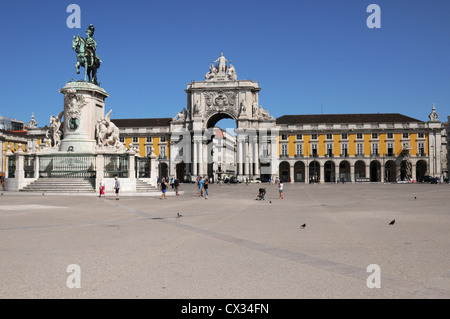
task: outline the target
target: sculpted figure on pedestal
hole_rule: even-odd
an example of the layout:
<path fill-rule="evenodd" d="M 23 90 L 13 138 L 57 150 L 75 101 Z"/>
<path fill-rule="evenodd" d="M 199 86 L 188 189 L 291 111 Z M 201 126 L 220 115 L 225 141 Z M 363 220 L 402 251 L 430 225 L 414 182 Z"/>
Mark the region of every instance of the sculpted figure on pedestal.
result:
<path fill-rule="evenodd" d="M 110 116 L 112 112 L 112 110 L 105 115 L 104 119 L 98 121 L 96 125 L 96 131 L 97 147 L 102 148 L 112 148 L 118 150 L 124 150 L 125 148 L 119 139 L 119 130 L 117 126 L 110 120 Z"/>
<path fill-rule="evenodd" d="M 223 55 L 223 53 L 221 53 L 219 58 L 216 60 L 211 62 L 213 63 L 218 62 L 218 66 L 217 69 L 219 73 L 225 73 L 226 71 L 226 62 L 230 62 L 232 61 L 228 61 Z"/>
<path fill-rule="evenodd" d="M 64 111 L 62 111 L 58 116 L 54 117 L 55 116 L 50 116 L 50 127 L 46 134 L 46 136 L 49 140 L 51 148 L 52 147 L 58 147 L 60 143 L 62 134 L 61 127 L 61 119 L 64 113 Z"/>
<path fill-rule="evenodd" d="M 233 81 L 237 80 L 237 76 L 234 66 L 230 64 L 229 68 L 228 69 L 228 79 Z"/>

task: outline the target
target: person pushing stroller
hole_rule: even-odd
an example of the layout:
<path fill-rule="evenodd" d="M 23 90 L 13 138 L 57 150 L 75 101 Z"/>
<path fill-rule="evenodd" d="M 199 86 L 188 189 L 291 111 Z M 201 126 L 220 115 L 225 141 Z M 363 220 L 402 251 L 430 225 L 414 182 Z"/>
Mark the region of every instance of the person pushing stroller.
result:
<path fill-rule="evenodd" d="M 259 192 L 257 196 L 257 200 L 263 200 L 265 199 L 266 189 L 267 188 L 259 188 Z"/>

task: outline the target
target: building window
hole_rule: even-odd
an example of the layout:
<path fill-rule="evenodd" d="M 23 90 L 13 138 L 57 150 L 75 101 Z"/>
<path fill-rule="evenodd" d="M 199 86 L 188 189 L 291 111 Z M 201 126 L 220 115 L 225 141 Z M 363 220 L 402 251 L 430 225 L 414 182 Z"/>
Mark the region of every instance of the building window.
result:
<path fill-rule="evenodd" d="M 372 133 L 372 139 L 378 139 L 378 133 Z"/>
<path fill-rule="evenodd" d="M 147 143 L 151 143 L 152 141 L 152 137 L 146 137 L 146 141 Z"/>
<path fill-rule="evenodd" d="M 138 143 L 138 137 L 132 137 L 132 142 L 134 143 Z"/>
<path fill-rule="evenodd" d="M 425 137 L 423 132 L 419 132 L 418 134 L 418 138 L 424 138 Z"/>
<path fill-rule="evenodd" d="M 287 134 L 282 134 L 281 136 L 281 140 L 286 141 L 284 140 L 288 140 L 288 138 Z"/>
<path fill-rule="evenodd" d="M 119 137 L 119 141 L 122 143 L 126 142 L 125 141 L 125 138 L 123 137 Z"/>
<path fill-rule="evenodd" d="M 370 154 L 374 155 L 378 155 L 378 143 L 372 143 L 371 148 L 372 146 L 372 153 Z"/>
<path fill-rule="evenodd" d="M 394 143 L 387 143 L 387 156 L 394 156 Z"/>
<path fill-rule="evenodd" d="M 329 143 L 327 144 L 326 145 L 326 154 L 328 157 L 332 157 L 333 153 L 333 144 Z"/>
<path fill-rule="evenodd" d="M 165 158 L 166 156 L 166 146 L 160 146 L 160 157 Z"/>
<path fill-rule="evenodd" d="M 357 139 L 363 139 L 363 134 L 361 133 L 357 133 L 356 136 Z"/>
<path fill-rule="evenodd" d="M 348 134 L 346 133 L 342 133 L 341 136 L 341 138 L 345 140 L 348 139 Z"/>
<path fill-rule="evenodd" d="M 311 139 L 313 140 L 317 140 L 317 134 L 311 134 Z"/>
<path fill-rule="evenodd" d="M 298 140 L 302 140 L 302 134 L 296 134 L 296 139 Z"/>
<path fill-rule="evenodd" d="M 332 134 L 326 134 L 326 139 L 330 140 L 334 139 L 332 137 Z"/>
<path fill-rule="evenodd" d="M 302 156 L 303 154 L 303 145 L 301 144 L 297 144 L 296 147 L 296 155 L 298 156 Z"/>
<path fill-rule="evenodd" d="M 152 147 L 151 146 L 147 146 L 146 149 L 146 156 L 147 156 L 151 155 L 152 151 Z"/>
<path fill-rule="evenodd" d="M 408 139 L 409 137 L 409 133 L 403 133 L 402 135 L 404 139 Z"/>
<path fill-rule="evenodd" d="M 356 148 L 357 154 L 355 155 L 362 156 L 363 154 L 363 143 L 357 143 L 357 150 Z"/>
<path fill-rule="evenodd" d="M 341 155 L 345 157 L 349 156 L 348 155 L 348 145 L 347 143 L 343 143 L 342 145 L 341 143 Z"/>
<path fill-rule="evenodd" d="M 281 147 L 281 156 L 288 156 L 288 145 L 286 144 L 282 144 Z"/>
<path fill-rule="evenodd" d="M 389 139 L 393 139 L 393 133 L 387 133 L 387 138 Z"/>
<path fill-rule="evenodd" d="M 318 152 L 317 151 L 317 144 L 311 144 L 311 153 L 314 157 L 317 156 Z"/>
<path fill-rule="evenodd" d="M 425 156 L 425 148 L 424 143 L 418 143 L 418 156 Z"/>
<path fill-rule="evenodd" d="M 166 136 L 161 136 L 160 138 L 160 142 L 166 142 Z"/>

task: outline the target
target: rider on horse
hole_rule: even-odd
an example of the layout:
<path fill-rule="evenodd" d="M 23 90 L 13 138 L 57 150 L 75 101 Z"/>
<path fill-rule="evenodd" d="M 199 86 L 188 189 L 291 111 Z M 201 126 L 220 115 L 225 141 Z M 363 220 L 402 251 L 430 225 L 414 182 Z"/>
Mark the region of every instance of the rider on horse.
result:
<path fill-rule="evenodd" d="M 88 60 L 88 65 L 93 66 L 95 62 L 97 65 L 97 69 L 100 65 L 101 61 L 97 55 L 96 54 L 97 43 L 96 42 L 93 36 L 95 31 L 95 29 L 94 25 L 90 24 L 86 32 L 85 47 L 85 56 L 91 60 L 89 62 Z"/>

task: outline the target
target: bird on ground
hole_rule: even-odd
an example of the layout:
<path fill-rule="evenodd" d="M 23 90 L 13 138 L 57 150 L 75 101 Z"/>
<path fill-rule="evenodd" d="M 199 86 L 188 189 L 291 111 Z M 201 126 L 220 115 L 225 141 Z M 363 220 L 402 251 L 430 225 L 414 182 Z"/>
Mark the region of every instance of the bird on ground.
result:
<path fill-rule="evenodd" d="M 416 199 L 416 196 L 413 198 Z"/>
<path fill-rule="evenodd" d="M 177 213 L 177 218 L 183 217 L 183 215 L 179 213 Z"/>
<path fill-rule="evenodd" d="M 300 228 L 302 229 L 306 227 L 306 224 L 303 224 L 303 226 L 302 224 Z"/>
<path fill-rule="evenodd" d="M 395 219 L 393 220 L 388 224 L 390 225 L 394 225 L 395 223 Z"/>
<path fill-rule="evenodd" d="M 272 203 L 271 200 L 270 203 Z"/>

